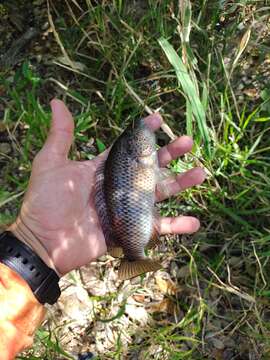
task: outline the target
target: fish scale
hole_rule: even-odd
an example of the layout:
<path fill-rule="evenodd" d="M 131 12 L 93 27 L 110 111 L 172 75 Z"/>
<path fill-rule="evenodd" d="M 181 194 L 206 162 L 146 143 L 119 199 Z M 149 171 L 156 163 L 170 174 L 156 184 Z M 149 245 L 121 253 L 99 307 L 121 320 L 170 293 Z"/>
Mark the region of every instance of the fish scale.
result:
<path fill-rule="evenodd" d="M 155 192 L 158 165 L 157 156 L 155 148 L 155 136 L 152 130 L 148 128 L 143 119 L 132 122 L 131 124 L 114 143 L 102 169 L 97 176 L 98 181 L 96 201 L 97 209 L 105 236 L 106 243 L 108 248 L 117 247 L 121 247 L 123 251 L 124 257 L 121 262 L 119 270 L 119 277 L 122 279 L 133 277 L 148 271 L 154 271 L 161 267 L 157 261 L 145 257 L 144 250 L 149 242 L 154 231 L 155 218 L 154 214 Z"/>
<path fill-rule="evenodd" d="M 155 176 L 154 172 L 139 168 L 136 162 L 130 163 L 127 168 L 122 166 L 123 164 L 116 165 L 115 161 L 111 161 L 105 168 L 105 196 L 107 203 L 108 215 L 111 220 L 111 224 L 115 243 L 122 247 L 125 255 L 128 259 L 132 259 L 138 256 L 138 252 L 143 258 L 143 250 L 152 235 L 154 199 L 155 181 Z M 113 155 L 113 160 L 120 160 L 117 152 L 117 159 Z M 112 180 L 117 178 L 116 183 Z"/>

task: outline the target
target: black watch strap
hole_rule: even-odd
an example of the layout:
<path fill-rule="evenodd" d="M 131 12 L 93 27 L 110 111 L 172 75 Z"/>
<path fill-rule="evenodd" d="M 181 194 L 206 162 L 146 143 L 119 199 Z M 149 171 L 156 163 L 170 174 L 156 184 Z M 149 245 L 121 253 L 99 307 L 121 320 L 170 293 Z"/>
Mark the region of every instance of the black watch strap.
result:
<path fill-rule="evenodd" d="M 38 255 L 36 255 L 32 249 L 24 243 L 19 240 L 10 232 L 6 231 L 0 235 L 0 262 L 8 266 L 20 275 L 27 282 L 38 301 L 42 304 L 46 303 L 50 304 L 54 304 L 61 294 L 59 286 L 59 277 L 54 270 L 47 266 Z"/>

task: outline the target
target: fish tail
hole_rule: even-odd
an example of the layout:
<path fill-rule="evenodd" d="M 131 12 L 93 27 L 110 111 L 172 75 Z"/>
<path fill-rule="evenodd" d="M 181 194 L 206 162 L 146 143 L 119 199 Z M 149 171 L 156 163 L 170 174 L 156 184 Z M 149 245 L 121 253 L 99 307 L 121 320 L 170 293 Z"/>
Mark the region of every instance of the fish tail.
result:
<path fill-rule="evenodd" d="M 163 267 L 161 266 L 160 261 L 152 260 L 147 258 L 145 259 L 133 260 L 131 261 L 124 258 L 124 259 L 121 260 L 120 266 L 118 272 L 118 276 L 120 280 L 126 280 L 138 276 L 147 272 L 156 271 Z"/>

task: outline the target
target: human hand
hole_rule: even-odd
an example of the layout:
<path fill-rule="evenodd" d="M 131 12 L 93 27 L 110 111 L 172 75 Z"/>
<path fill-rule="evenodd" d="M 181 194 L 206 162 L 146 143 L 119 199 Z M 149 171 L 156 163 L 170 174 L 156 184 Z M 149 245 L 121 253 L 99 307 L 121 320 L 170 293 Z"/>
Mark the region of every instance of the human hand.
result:
<path fill-rule="evenodd" d="M 100 163 L 106 159 L 107 151 L 90 161 L 74 161 L 67 158 L 73 140 L 74 124 L 71 114 L 62 101 L 54 99 L 51 103 L 52 113 L 52 120 L 51 129 L 45 144 L 34 160 L 29 185 L 19 214 L 15 222 L 9 229 L 22 241 L 29 245 L 43 260 L 50 267 L 54 269 L 61 275 L 90 262 L 102 255 L 106 252 L 106 245 L 95 207 L 95 176 L 96 170 Z M 163 186 L 157 186 L 157 201 L 160 201 L 185 189 L 202 183 L 205 177 L 204 171 L 200 168 L 195 168 L 166 181 L 166 193 L 162 192 Z M 175 234 L 192 233 L 197 231 L 200 225 L 196 218 L 187 216 L 180 216 L 173 218 L 167 217 L 159 219 L 158 228 L 160 234 L 171 233 Z M 172 160 L 191 150 L 192 146 L 192 139 L 186 136 L 182 136 L 158 151 L 158 155 L 160 166 L 164 167 Z M 149 127 L 156 131 L 160 126 L 162 121 L 160 114 L 152 114 L 145 119 Z"/>

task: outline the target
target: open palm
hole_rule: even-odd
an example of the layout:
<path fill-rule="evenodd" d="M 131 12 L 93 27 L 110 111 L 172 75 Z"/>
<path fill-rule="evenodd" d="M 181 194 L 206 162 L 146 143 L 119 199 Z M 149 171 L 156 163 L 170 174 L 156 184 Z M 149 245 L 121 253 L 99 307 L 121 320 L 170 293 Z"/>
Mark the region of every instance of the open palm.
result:
<path fill-rule="evenodd" d="M 80 162 L 69 160 L 68 155 L 73 139 L 74 124 L 71 114 L 62 102 L 54 99 L 51 104 L 53 114 L 52 119 L 51 131 L 42 149 L 37 155 L 34 161 L 28 189 L 19 215 L 15 223 L 11 226 L 11 230 L 22 240 L 28 243 L 49 265 L 53 267 L 62 275 L 95 259 L 106 252 L 106 244 L 95 207 L 95 176 L 96 170 L 100 163 L 106 159 L 107 151 L 92 160 Z M 163 193 L 164 186 L 157 186 L 157 201 L 161 200 L 191 186 L 201 183 L 205 179 L 204 171 L 198 167 L 174 178 L 165 180 L 167 191 Z M 173 218 L 159 218 L 159 230 L 160 234 L 171 233 L 191 233 L 197 231 L 199 227 L 199 222 L 196 218 L 184 216 Z M 166 146 L 160 149 L 158 154 L 160 166 L 165 166 L 173 159 L 191 150 L 192 141 L 189 137 L 183 136 Z M 153 130 L 159 129 L 162 120 L 159 114 L 155 114 L 144 119 Z"/>

